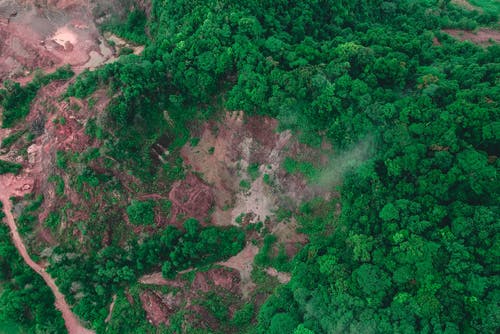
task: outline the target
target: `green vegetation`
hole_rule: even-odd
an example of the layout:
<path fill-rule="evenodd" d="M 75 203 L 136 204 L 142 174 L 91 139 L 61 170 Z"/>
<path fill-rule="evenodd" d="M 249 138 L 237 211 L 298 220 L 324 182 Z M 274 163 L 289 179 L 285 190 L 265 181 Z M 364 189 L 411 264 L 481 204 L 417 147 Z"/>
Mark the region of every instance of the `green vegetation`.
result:
<path fill-rule="evenodd" d="M 61 218 L 59 214 L 56 212 L 51 212 L 45 220 L 44 223 L 45 226 L 49 228 L 52 232 L 56 231 L 60 223 Z"/>
<path fill-rule="evenodd" d="M 68 156 L 65 152 L 61 151 L 57 151 L 59 152 L 56 152 L 56 164 L 59 169 L 64 170 L 67 168 L 68 160 Z"/>
<path fill-rule="evenodd" d="M 494 333 L 500 326 L 498 315 L 500 285 L 497 271 L 500 185 L 497 178 L 500 164 L 499 74 L 500 47 L 496 44 L 486 48 L 458 41 L 440 31 L 444 28 L 470 29 L 495 24 L 498 10 L 478 2 L 491 14 L 467 11 L 444 1 L 271 1 L 153 1 L 149 22 L 140 11 L 132 11 L 127 21 L 107 28 L 126 38 L 147 44 L 143 56 L 127 55 L 97 70 L 83 72 L 69 88 L 66 95 L 89 99 L 98 88 L 107 87 L 111 101 L 105 113 L 87 123 L 86 133 L 102 142 L 102 147 L 81 153 L 58 152 L 56 161 L 60 171 L 69 174 L 71 186 L 87 200 L 80 207 L 89 217 L 72 224 L 49 260 L 51 272 L 76 313 L 104 333 L 108 305 L 114 293 L 123 317 L 112 320 L 108 327 L 117 332 L 153 331 L 146 321 L 134 291 L 134 306 L 125 297 L 126 289 L 134 287 L 140 275 L 159 269 L 167 279 L 188 268 L 195 268 L 225 259 L 243 249 L 246 234 L 239 228 L 201 227 L 195 219 L 186 219 L 182 229 L 154 225 L 156 210 L 168 215 L 172 204 L 128 200 L 142 194 L 168 193 L 171 185 L 187 173 L 178 149 L 194 136 L 190 130 L 228 110 L 243 110 L 248 115 L 263 115 L 278 118 L 281 129 L 291 129 L 303 142 L 317 147 L 327 140 L 337 152 L 348 152 L 362 142 L 373 142 L 372 154 L 359 158 L 353 168 L 339 176 L 340 199 L 315 198 L 293 211 L 283 208 L 276 211 L 279 219 L 295 218 L 310 242 L 291 260 L 272 234 L 265 237 L 252 273 L 257 293 L 272 294 L 258 310 L 245 306 L 230 319 L 226 306 L 214 295 L 204 304 L 218 320 L 239 324 L 248 333 Z M 36 91 L 9 83 L 0 93 L 5 127 L 24 116 Z M 324 188 L 330 185 L 313 163 L 290 155 L 281 166 L 287 173 L 300 173 L 310 180 L 322 180 Z M 279 287 L 276 279 L 265 274 L 261 268 L 270 265 L 293 274 L 290 283 Z M 20 227 L 30 230 L 37 218 L 28 213 L 19 218 Z M 122 220 L 126 212 L 132 224 L 148 226 L 136 236 Z M 180 332 L 182 312 L 171 317 L 171 330 Z M 250 165 L 247 171 L 252 180 L 259 176 L 258 165 Z M 252 182 L 243 178 L 239 187 L 248 191 Z M 56 215 L 45 223 L 57 227 Z M 271 177 L 265 173 L 264 182 L 271 183 Z"/>
<path fill-rule="evenodd" d="M 18 174 L 22 168 L 22 165 L 3 160 L 0 160 L 0 175 L 9 173 Z"/>
<path fill-rule="evenodd" d="M 107 313 L 107 307 L 113 293 L 121 294 L 124 288 L 134 284 L 139 276 L 154 270 L 158 270 L 160 266 L 165 277 L 172 278 L 180 271 L 195 266 L 202 266 L 229 258 L 239 252 L 243 248 L 245 236 L 241 230 L 234 227 L 228 228 L 210 227 L 202 228 L 196 219 L 188 219 L 184 224 L 184 230 L 169 226 L 161 232 L 140 241 L 136 240 L 129 240 L 126 248 L 115 246 L 105 247 L 94 253 L 76 255 L 71 249 L 58 247 L 51 259 L 50 273 L 58 278 L 58 284 L 70 303 L 75 303 L 74 311 L 80 316 L 102 326 Z M 137 328 L 144 325 L 147 319 L 143 318 L 141 322 L 133 325 Z"/>
<path fill-rule="evenodd" d="M 17 131 L 19 132 L 15 132 L 10 135 L 6 137 L 2 140 L 0 148 L 4 149 L 8 149 L 19 139 L 20 139 L 25 132 L 26 131 Z"/>
<path fill-rule="evenodd" d="M 262 267 L 273 267 L 279 271 L 286 272 L 290 271 L 290 265 L 288 256 L 287 256 L 283 245 L 281 244 L 276 248 L 274 248 L 277 240 L 276 236 L 272 234 L 269 234 L 264 237 L 264 242 L 258 253 L 255 257 L 255 264 Z M 277 254 L 273 256 L 273 248 L 277 250 Z"/>
<path fill-rule="evenodd" d="M 4 224 L 0 224 L 0 283 L 2 287 L 0 290 L 0 328 L 2 332 L 17 333 L 64 333 L 65 329 L 63 320 L 59 311 L 54 308 L 54 298 L 51 290 L 45 283 L 42 278 L 24 263 L 17 250 L 11 242 L 9 228 Z M 4 216 L 2 209 L 2 204 L 0 201 L 0 222 Z"/>
<path fill-rule="evenodd" d="M 48 178 L 49 183 L 50 182 L 56 183 L 55 184 L 55 192 L 57 196 L 61 196 L 64 195 L 65 184 L 63 179 L 61 176 L 57 175 L 53 175 Z"/>
<path fill-rule="evenodd" d="M 317 174 L 317 172 L 312 163 L 308 162 L 303 162 L 297 161 L 292 158 L 288 157 L 287 156 L 283 162 L 283 169 L 289 173 L 300 173 L 305 176 L 308 180 L 313 180 Z"/>
<path fill-rule="evenodd" d="M 489 15 L 498 19 L 498 18 L 500 11 L 500 2 L 495 0 L 468 0 L 469 3 L 480 8 L 486 13 Z"/>
<path fill-rule="evenodd" d="M 259 163 L 253 163 L 248 166 L 247 172 L 252 180 L 252 181 L 256 179 L 260 176 Z"/>
<path fill-rule="evenodd" d="M 40 88 L 55 80 L 66 80 L 72 77 L 74 74 L 68 65 L 57 69 L 54 73 L 48 74 L 43 74 L 37 73 L 32 81 L 25 86 L 22 86 L 18 83 L 6 80 L 4 83 L 4 89 L 0 89 L 0 104 L 3 109 L 3 121 L 2 125 L 5 129 L 13 126 L 21 119 L 27 116 L 29 112 L 31 103 Z"/>
<path fill-rule="evenodd" d="M 147 37 L 145 32 L 146 18 L 145 13 L 139 10 L 135 9 L 130 12 L 125 22 L 120 22 L 114 18 L 112 21 L 101 26 L 101 30 L 112 32 L 121 37 L 138 44 L 145 44 L 147 41 Z M 128 48 L 130 52 L 124 51 L 124 47 L 121 51 L 124 55 L 131 53 L 132 50 Z"/>
<path fill-rule="evenodd" d="M 154 202 L 150 201 L 143 201 L 145 202 L 133 200 L 126 210 L 131 223 L 137 225 L 152 225 L 154 222 Z"/>
<path fill-rule="evenodd" d="M 244 190 L 249 190 L 251 187 L 251 182 L 247 180 L 241 180 L 239 184 L 240 188 L 242 188 Z"/>
<path fill-rule="evenodd" d="M 254 315 L 255 310 L 254 309 L 254 305 L 251 303 L 246 303 L 243 307 L 235 312 L 231 320 L 231 324 L 236 327 L 241 328 L 249 325 Z"/>

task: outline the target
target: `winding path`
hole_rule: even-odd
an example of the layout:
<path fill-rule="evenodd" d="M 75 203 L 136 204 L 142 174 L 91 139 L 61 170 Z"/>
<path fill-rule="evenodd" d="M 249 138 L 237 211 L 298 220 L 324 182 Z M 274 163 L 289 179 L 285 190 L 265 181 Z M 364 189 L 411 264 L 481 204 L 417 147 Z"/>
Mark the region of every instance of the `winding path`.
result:
<path fill-rule="evenodd" d="M 11 175 L 3 175 L 0 179 L 0 200 L 3 205 L 3 210 L 5 214 L 5 219 L 10 229 L 13 242 L 27 265 L 40 275 L 53 292 L 55 299 L 55 306 L 62 314 L 67 329 L 69 334 L 93 334 L 94 332 L 83 327 L 77 318 L 72 312 L 68 304 L 66 303 L 64 295 L 60 292 L 53 279 L 40 265 L 33 261 L 29 255 L 20 235 L 19 235 L 12 212 L 12 204 L 9 197 L 16 193 L 11 187 L 15 177 Z"/>

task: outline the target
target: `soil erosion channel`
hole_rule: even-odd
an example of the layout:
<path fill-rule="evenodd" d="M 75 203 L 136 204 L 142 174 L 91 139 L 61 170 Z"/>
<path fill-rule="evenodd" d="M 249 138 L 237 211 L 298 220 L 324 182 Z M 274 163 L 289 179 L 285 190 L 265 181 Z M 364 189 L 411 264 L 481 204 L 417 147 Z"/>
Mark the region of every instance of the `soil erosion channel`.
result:
<path fill-rule="evenodd" d="M 67 329 L 70 334 L 80 334 L 95 333 L 82 327 L 75 315 L 72 312 L 69 306 L 66 302 L 64 295 L 60 292 L 53 279 L 40 265 L 33 261 L 29 255 L 20 235 L 19 234 L 12 213 L 12 205 L 9 198 L 11 195 L 12 185 L 7 180 L 11 181 L 16 178 L 11 175 L 3 175 L 3 178 L 0 178 L 0 200 L 3 204 L 3 209 L 6 217 L 5 218 L 11 232 L 13 241 L 15 246 L 18 250 L 25 262 L 27 264 L 36 272 L 41 276 L 52 291 L 55 297 L 55 305 L 57 309 L 61 311 Z"/>

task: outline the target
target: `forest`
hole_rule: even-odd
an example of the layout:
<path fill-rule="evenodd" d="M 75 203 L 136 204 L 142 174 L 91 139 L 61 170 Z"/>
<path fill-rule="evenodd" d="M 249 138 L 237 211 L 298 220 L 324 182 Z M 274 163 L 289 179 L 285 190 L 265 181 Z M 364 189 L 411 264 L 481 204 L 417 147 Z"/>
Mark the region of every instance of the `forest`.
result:
<path fill-rule="evenodd" d="M 289 283 L 275 286 L 257 310 L 248 304 L 235 313 L 230 326 L 218 330 L 190 329 L 192 333 L 230 332 L 292 334 L 335 333 L 496 333 L 500 327 L 500 281 L 498 259 L 500 252 L 500 184 L 498 180 L 500 145 L 500 44 L 493 42 L 485 46 L 455 39 L 441 30 L 447 28 L 473 30 L 483 26 L 498 29 L 498 5 L 485 1 L 470 1 L 486 10 L 467 10 L 447 0 L 252 1 L 153 0 L 147 14 L 139 6 L 120 23 L 110 23 L 101 27 L 146 47 L 142 55 L 122 55 L 118 61 L 79 75 L 64 95 L 89 101 L 94 93 L 104 88 L 112 98 L 104 116 L 86 123 L 86 134 L 103 144 L 100 149 L 79 152 L 57 152 L 57 167 L 50 181 L 59 186 L 60 205 L 47 220 L 60 241 L 53 251 L 48 269 L 78 316 L 99 333 L 179 333 L 175 325 L 155 328 L 147 322 L 137 302 L 108 324 L 104 321 L 112 295 L 118 294 L 117 308 L 127 304 L 123 293 L 142 275 L 157 269 L 169 280 L 187 268 L 209 266 L 241 252 L 249 231 L 239 227 L 208 226 L 189 216 L 181 226 L 154 227 L 155 212 L 169 213 L 172 203 L 166 200 L 125 199 L 124 183 L 116 178 L 114 171 L 125 171 L 137 179 L 137 186 L 153 192 L 185 179 L 186 171 L 178 150 L 192 138 L 191 131 L 204 122 L 218 117 L 226 110 L 243 110 L 246 114 L 277 118 L 280 131 L 289 130 L 305 145 L 318 148 L 326 140 L 337 152 L 348 152 L 369 141 L 369 153 L 346 170 L 340 183 L 330 186 L 340 193 L 340 199 L 315 198 L 291 213 L 309 242 L 291 259 L 269 258 L 267 252 L 275 240 L 273 235 L 266 236 L 255 264 L 270 264 L 292 274 Z M 1 226 L 0 322 L 22 326 L 28 332 L 65 332 L 49 297 L 41 279 L 27 269 L 8 241 L 7 229 Z M 69 79 L 73 74 L 66 68 L 23 88 L 8 82 L 0 93 L 0 102 L 4 110 L 4 127 L 9 127 L 27 115 L 30 103 L 40 86 L 52 80 Z M 63 207 L 65 181 L 88 201 L 89 219 L 84 222 L 82 245 L 58 227 L 70 206 Z M 289 173 L 301 173 L 310 181 L 323 172 L 310 164 L 287 159 L 282 167 Z M 25 234 L 31 231 L 37 208 L 35 197 L 29 198 L 19 220 Z M 169 156 L 160 165 L 150 153 L 155 143 L 168 137 Z M 122 225 L 124 212 L 134 227 L 155 231 L 142 239 Z M 19 171 L 20 165 L 0 161 L 0 174 Z M 111 244 L 103 248 L 102 236 L 114 224 Z M 32 244 L 34 254 L 40 255 L 40 245 Z"/>

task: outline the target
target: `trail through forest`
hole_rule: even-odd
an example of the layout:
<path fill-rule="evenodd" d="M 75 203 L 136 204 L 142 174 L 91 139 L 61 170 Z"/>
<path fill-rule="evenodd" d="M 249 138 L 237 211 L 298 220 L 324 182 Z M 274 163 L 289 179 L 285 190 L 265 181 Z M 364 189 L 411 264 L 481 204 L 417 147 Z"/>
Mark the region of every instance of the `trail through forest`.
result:
<path fill-rule="evenodd" d="M 75 315 L 72 312 L 69 306 L 66 302 L 64 295 L 60 292 L 53 279 L 40 265 L 33 261 L 29 255 L 16 226 L 14 218 L 12 214 L 12 204 L 9 198 L 16 193 L 17 189 L 15 180 L 15 176 L 11 175 L 4 175 L 0 180 L 0 201 L 2 202 L 5 215 L 5 219 L 11 232 L 13 242 L 26 264 L 41 276 L 53 292 L 55 299 L 55 305 L 58 310 L 61 311 L 67 329 L 69 334 L 89 334 L 94 332 L 82 327 Z"/>

